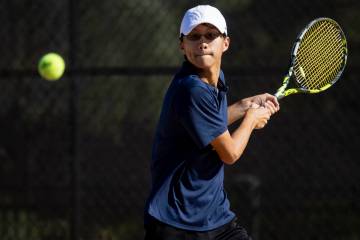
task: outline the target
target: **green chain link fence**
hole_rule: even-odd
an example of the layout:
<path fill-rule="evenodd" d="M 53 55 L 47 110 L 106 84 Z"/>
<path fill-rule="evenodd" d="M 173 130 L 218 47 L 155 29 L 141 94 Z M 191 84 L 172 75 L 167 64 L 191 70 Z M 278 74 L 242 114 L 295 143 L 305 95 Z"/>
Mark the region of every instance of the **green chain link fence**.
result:
<path fill-rule="evenodd" d="M 152 139 L 163 96 L 174 72 L 183 60 L 178 47 L 178 29 L 183 12 L 194 5 L 207 3 L 217 6 L 227 19 L 231 42 L 230 50 L 224 56 L 223 66 L 230 89 L 229 101 L 264 92 L 274 93 L 287 69 L 291 46 L 301 28 L 313 18 L 327 16 L 338 21 L 347 35 L 349 43 L 349 62 L 342 79 L 331 89 L 315 96 L 299 95 L 282 100 L 280 113 L 275 116 L 264 130 L 255 132 L 243 157 L 237 164 L 226 168 L 226 187 L 234 210 L 255 240 L 310 239 L 360 240 L 360 166 L 358 158 L 360 129 L 359 114 L 360 109 L 357 93 L 360 88 L 359 79 L 360 35 L 358 15 L 360 3 L 354 0 L 270 1 L 235 0 L 197 1 L 134 0 L 106 1 L 80 0 L 56 1 L 3 0 L 0 4 L 1 38 L 0 51 L 0 240 L 79 240 L 134 240 L 143 238 L 142 218 L 144 202 L 150 187 L 149 164 Z M 42 80 L 36 72 L 37 60 L 48 51 L 56 51 L 65 57 L 67 68 L 64 77 L 55 83 Z"/>

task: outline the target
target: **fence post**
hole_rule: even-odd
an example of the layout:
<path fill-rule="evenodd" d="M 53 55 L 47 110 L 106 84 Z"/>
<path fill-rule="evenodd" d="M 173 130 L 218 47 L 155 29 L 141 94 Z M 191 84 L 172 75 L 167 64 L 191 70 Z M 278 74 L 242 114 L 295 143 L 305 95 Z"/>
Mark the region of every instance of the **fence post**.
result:
<path fill-rule="evenodd" d="M 80 240 L 80 223 L 81 219 L 80 214 L 80 166 L 78 154 L 78 102 L 79 88 L 77 79 L 75 75 L 71 74 L 69 75 L 70 85 L 69 110 L 70 143 L 70 154 L 72 164 L 71 169 L 72 169 L 71 174 L 72 207 L 70 225 L 70 240 Z M 68 25 L 69 37 L 69 59 L 68 70 L 70 70 L 76 66 L 76 25 L 76 0 L 69 0 L 69 21 Z"/>

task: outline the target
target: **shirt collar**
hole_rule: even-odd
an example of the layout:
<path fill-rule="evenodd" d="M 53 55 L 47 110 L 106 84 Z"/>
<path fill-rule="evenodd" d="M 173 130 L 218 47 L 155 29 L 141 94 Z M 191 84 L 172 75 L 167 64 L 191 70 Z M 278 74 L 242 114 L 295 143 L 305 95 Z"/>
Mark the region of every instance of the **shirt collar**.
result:
<path fill-rule="evenodd" d="M 193 75 L 198 75 L 196 67 L 193 65 L 188 61 L 184 61 L 180 70 L 177 74 L 178 76 Z M 225 91 L 226 92 L 228 91 L 228 87 L 225 82 L 225 77 L 223 72 L 220 68 L 220 72 L 218 84 L 217 88 L 221 91 Z"/>

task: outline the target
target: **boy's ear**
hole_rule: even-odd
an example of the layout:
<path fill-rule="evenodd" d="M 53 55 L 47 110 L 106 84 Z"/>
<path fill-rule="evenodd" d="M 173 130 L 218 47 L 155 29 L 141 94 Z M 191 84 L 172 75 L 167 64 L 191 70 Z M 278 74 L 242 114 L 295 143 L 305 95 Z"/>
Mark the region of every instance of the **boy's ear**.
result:
<path fill-rule="evenodd" d="M 229 37 L 225 37 L 224 41 L 224 45 L 222 46 L 224 46 L 223 51 L 224 52 L 228 50 L 230 43 L 230 38 Z"/>
<path fill-rule="evenodd" d="M 179 45 L 179 47 L 183 54 L 184 53 L 185 54 L 184 48 L 184 44 L 182 40 Z"/>

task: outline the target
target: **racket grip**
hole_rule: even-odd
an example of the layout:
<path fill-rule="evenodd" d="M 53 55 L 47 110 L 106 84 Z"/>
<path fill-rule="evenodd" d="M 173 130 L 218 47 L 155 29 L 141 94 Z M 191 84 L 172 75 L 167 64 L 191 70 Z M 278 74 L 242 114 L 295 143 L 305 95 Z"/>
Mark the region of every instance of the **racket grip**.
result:
<path fill-rule="evenodd" d="M 284 92 L 280 91 L 277 91 L 274 95 L 277 99 L 278 100 L 283 99 L 281 98 L 285 97 Z"/>
<path fill-rule="evenodd" d="M 278 100 L 282 99 L 282 98 L 286 96 L 282 93 L 278 92 L 277 91 L 274 95 L 277 99 Z"/>

